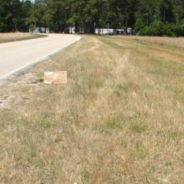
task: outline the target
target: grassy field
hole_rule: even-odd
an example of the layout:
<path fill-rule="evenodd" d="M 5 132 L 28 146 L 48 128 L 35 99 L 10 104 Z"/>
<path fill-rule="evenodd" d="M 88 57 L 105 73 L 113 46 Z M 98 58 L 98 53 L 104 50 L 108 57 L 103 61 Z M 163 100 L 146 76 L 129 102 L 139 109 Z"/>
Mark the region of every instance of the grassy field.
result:
<path fill-rule="evenodd" d="M 80 41 L 35 67 L 29 72 L 0 88 L 0 184 L 7 184 L 182 184 L 184 180 L 184 51 L 182 47 L 176 48 L 139 39 L 122 37 L 102 37 L 84 36 Z M 43 71 L 57 71 L 59 70 L 68 70 L 69 77 L 67 85 L 43 85 Z"/>
<path fill-rule="evenodd" d="M 141 41 L 150 42 L 162 45 L 170 46 L 170 48 L 180 48 L 184 49 L 184 37 L 179 37 L 175 38 L 169 37 L 153 37 L 141 36 L 143 37 L 139 36 L 136 36 L 132 37 L 126 37 L 126 39 Z"/>
<path fill-rule="evenodd" d="M 34 34 L 30 33 L 24 33 L 19 32 L 15 33 L 0 33 L 0 43 L 9 42 L 16 41 L 25 40 L 37 38 L 43 37 L 43 35 Z"/>

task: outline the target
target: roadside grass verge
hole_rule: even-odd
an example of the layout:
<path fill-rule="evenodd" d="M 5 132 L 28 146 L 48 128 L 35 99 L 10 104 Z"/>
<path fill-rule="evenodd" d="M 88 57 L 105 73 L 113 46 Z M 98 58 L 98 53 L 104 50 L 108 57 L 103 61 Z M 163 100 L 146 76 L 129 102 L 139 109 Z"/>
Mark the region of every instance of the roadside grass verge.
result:
<path fill-rule="evenodd" d="M 44 35 L 29 33 L 25 33 L 17 32 L 15 33 L 0 33 L 0 43 L 3 43 L 17 41 L 26 40 L 39 38 L 44 37 L 46 36 Z"/>
<path fill-rule="evenodd" d="M 155 43 L 154 48 L 140 44 L 133 40 L 129 40 L 119 37 L 102 37 L 84 36 L 80 41 L 52 57 L 44 63 L 39 64 L 26 74 L 1 87 L 0 92 L 0 168 L 0 182 L 5 183 L 18 184 L 22 183 L 39 184 L 58 184 L 62 183 L 93 184 L 117 184 L 121 183 L 134 184 L 161 184 L 165 183 L 178 184 L 183 182 L 184 162 L 183 158 L 184 154 L 184 92 L 184 56 L 175 57 L 175 51 L 163 48 Z M 43 72 L 48 71 L 68 70 L 68 85 L 46 85 L 42 84 Z"/>

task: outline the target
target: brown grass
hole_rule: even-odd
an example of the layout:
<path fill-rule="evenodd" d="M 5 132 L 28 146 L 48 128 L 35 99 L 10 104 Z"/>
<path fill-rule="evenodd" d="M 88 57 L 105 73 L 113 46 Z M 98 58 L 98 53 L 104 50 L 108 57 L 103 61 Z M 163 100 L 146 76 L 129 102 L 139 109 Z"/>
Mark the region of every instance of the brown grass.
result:
<path fill-rule="evenodd" d="M 42 35 L 29 33 L 25 33 L 17 32 L 15 33 L 0 33 L 0 43 L 9 42 L 23 40 L 32 39 L 42 37 L 44 36 Z"/>
<path fill-rule="evenodd" d="M 184 57 L 176 58 L 161 54 L 155 50 L 153 55 L 151 47 L 143 45 L 133 40 L 128 40 L 117 37 L 96 37 L 84 36 L 81 41 L 50 58 L 50 60 L 36 66 L 28 73 L 1 87 L 0 92 L 1 103 L 0 118 L 0 183 L 23 184 L 75 184 L 153 184 L 158 183 L 181 184 L 184 180 L 184 117 Z M 50 71 L 67 70 L 69 74 L 69 80 L 67 85 L 46 85 L 42 84 L 43 72 L 48 70 Z M 154 45 L 156 49 L 166 50 L 159 45 Z M 168 50 L 174 54 L 174 50 Z"/>
<path fill-rule="evenodd" d="M 180 48 L 184 49 L 184 37 L 158 37 L 154 36 L 156 37 L 140 36 L 133 36 L 129 37 L 126 37 L 126 39 L 132 39 L 142 41 L 150 42 L 162 45 L 172 46 L 173 47 Z"/>

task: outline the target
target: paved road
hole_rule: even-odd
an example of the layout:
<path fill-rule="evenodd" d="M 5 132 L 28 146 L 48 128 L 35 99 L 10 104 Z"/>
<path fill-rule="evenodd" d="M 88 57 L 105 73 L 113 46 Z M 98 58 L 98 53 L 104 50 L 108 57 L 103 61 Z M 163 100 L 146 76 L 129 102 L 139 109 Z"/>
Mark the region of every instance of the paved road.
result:
<path fill-rule="evenodd" d="M 47 58 L 48 56 L 53 54 L 59 51 L 77 41 L 80 40 L 80 36 L 72 35 L 53 34 L 49 34 L 48 37 L 47 37 L 36 39 L 6 43 L 0 44 L 0 81 L 6 80 L 8 78 L 14 74 L 17 73 L 27 67 Z"/>

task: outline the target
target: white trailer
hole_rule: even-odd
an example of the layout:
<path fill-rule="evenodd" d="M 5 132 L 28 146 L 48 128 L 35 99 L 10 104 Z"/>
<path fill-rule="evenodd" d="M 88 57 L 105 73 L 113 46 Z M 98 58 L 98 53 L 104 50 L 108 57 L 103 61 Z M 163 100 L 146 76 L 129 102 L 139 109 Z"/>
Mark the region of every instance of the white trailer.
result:
<path fill-rule="evenodd" d="M 110 35 L 114 34 L 114 29 L 106 28 L 96 28 L 95 30 L 95 34 L 104 35 Z"/>

